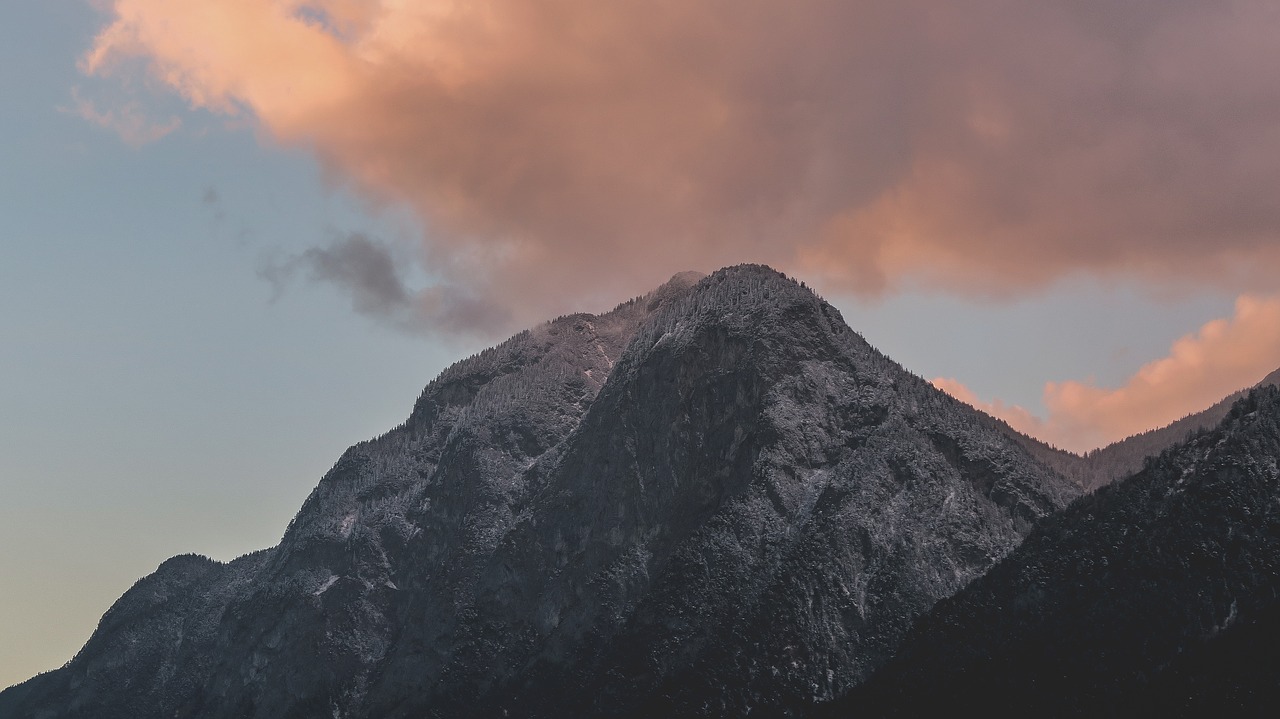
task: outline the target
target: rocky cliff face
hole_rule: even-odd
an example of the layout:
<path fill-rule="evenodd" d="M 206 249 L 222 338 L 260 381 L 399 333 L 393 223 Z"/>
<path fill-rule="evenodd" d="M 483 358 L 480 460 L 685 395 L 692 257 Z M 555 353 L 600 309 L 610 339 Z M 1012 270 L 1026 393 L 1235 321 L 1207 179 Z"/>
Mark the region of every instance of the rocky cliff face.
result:
<path fill-rule="evenodd" d="M 1015 552 L 959 594 L 938 604 L 916 627 L 897 658 L 860 689 L 831 709 L 830 716 L 914 716 L 963 710 L 1000 715 L 1119 715 L 1270 716 L 1280 695 L 1274 640 L 1280 629 L 1280 387 L 1260 388 L 1234 404 L 1221 424 L 1162 454 L 1137 475 L 1083 498 L 1039 526 Z"/>
<path fill-rule="evenodd" d="M 39 717 L 332 717 L 615 715 L 662 711 L 710 715 L 792 707 L 842 694 L 890 657 L 915 617 L 981 574 L 1014 547 L 1038 519 L 1064 506 L 1079 491 L 1009 438 L 1007 429 L 910 375 L 866 344 L 819 297 L 768 268 L 744 265 L 701 278 L 684 276 L 607 314 L 565 316 L 453 366 L 427 387 L 406 424 L 347 451 L 310 496 L 277 547 L 224 564 L 193 557 L 172 559 L 122 597 L 72 663 L 0 694 L 0 714 Z"/>

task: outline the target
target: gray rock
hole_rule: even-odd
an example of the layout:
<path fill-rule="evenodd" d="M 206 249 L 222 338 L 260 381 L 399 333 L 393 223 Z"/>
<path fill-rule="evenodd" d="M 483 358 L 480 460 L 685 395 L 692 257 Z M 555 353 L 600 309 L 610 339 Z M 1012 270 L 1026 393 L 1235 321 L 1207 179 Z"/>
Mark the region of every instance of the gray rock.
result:
<path fill-rule="evenodd" d="M 802 286 L 763 266 L 739 266 L 702 278 L 687 274 L 606 314 L 563 316 L 449 368 L 428 385 L 405 424 L 345 452 L 304 504 L 277 547 L 223 565 L 196 557 L 169 561 L 120 598 L 79 655 L 64 667 L 0 694 L 0 715 L 61 717 L 351 717 L 618 715 L 659 712 L 711 716 L 792 707 L 840 695 L 889 658 L 916 616 L 984 572 L 1013 548 L 1040 518 L 1064 506 L 1080 491 L 1011 438 L 1007 427 L 947 396 L 878 353 L 846 326 L 836 310 Z"/>
<path fill-rule="evenodd" d="M 1082 498 L 1038 526 L 1022 545 L 979 580 L 937 605 L 915 625 L 896 658 L 859 689 L 815 714 L 834 717 L 927 716 L 943 713 L 992 716 L 1273 716 L 1280 697 L 1280 676 L 1275 659 L 1280 626 L 1280 388 L 1265 385 L 1235 402 L 1217 427 L 1200 432 L 1148 462 L 1141 472 Z"/>

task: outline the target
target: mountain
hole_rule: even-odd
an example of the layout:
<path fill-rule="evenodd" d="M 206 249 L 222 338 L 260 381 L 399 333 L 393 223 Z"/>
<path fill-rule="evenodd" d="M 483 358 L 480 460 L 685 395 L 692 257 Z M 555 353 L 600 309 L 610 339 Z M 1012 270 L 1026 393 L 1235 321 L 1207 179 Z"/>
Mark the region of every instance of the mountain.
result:
<path fill-rule="evenodd" d="M 1229 413 L 1233 405 L 1248 394 L 1252 389 L 1280 385 L 1280 369 L 1276 369 L 1252 387 L 1237 391 L 1204 410 L 1187 416 L 1166 426 L 1135 435 L 1092 452 L 1087 456 L 1097 478 L 1089 489 L 1134 473 L 1141 469 L 1146 458 L 1156 456 L 1167 448 L 1183 441 L 1196 432 L 1217 426 Z"/>
<path fill-rule="evenodd" d="M 1140 433 L 1087 453 L 1083 456 L 1052 447 L 1038 440 L 1009 429 L 1010 436 L 1023 445 L 1032 456 L 1082 487 L 1086 491 L 1090 491 L 1135 473 L 1142 468 L 1147 458 L 1155 456 L 1199 431 L 1215 427 L 1227 416 L 1232 406 L 1253 389 L 1280 385 L 1280 369 L 1276 369 L 1252 387 L 1237 391 L 1204 410 L 1184 417 L 1165 426 Z"/>
<path fill-rule="evenodd" d="M 1271 716 L 1280 698 L 1280 676 L 1275 660 L 1280 624 L 1280 388 L 1267 385 L 1236 401 L 1217 428 L 1199 433 L 1151 461 L 1140 473 L 1082 498 L 1038 526 L 1018 548 L 983 577 L 952 597 L 942 601 L 916 625 L 897 657 L 846 698 L 833 704 L 825 716 L 917 716 L 943 711 L 1003 715 L 1115 715 Z"/>
<path fill-rule="evenodd" d="M 739 266 L 702 278 L 686 274 L 606 314 L 562 316 L 448 368 L 426 387 L 405 424 L 345 452 L 304 504 L 277 546 L 224 564 L 196 556 L 172 558 L 129 590 L 105 615 L 84 648 L 66 666 L 0 693 L 0 715 L 32 717 L 315 717 L 730 715 L 792 707 L 841 695 L 888 660 L 917 616 L 984 573 L 1039 521 L 1079 495 L 1079 488 L 1031 457 L 1002 424 L 945 395 L 884 357 L 845 325 L 837 311 L 801 285 L 764 266 Z"/>

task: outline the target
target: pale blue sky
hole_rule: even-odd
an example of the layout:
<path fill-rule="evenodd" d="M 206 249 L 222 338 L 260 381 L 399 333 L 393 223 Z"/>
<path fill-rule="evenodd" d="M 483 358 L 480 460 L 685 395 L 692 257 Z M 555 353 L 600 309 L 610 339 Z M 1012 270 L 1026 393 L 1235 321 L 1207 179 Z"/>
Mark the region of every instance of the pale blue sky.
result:
<path fill-rule="evenodd" d="M 252 131 L 173 104 L 184 125 L 159 141 L 136 148 L 70 112 L 73 86 L 91 94 L 96 81 L 80 76 L 75 63 L 103 21 L 87 5 L 69 0 L 8 4 L 0 13 L 0 377 L 0 667 L 0 687 L 60 665 L 77 650 L 114 599 L 168 556 L 189 551 L 227 559 L 274 543 L 310 489 L 346 447 L 403 421 L 420 390 L 445 364 L 479 349 L 477 341 L 402 334 L 352 312 L 350 300 L 330 287 L 295 282 L 277 298 L 256 272 L 271 254 L 290 255 L 354 230 L 392 241 L 415 232 L 406 213 L 372 210 L 345 190 L 328 185 L 309 154 L 262 144 Z M 1092 377 L 1105 386 L 1118 385 L 1143 363 L 1163 355 L 1175 338 L 1231 311 L 1232 294 L 1211 291 L 1159 301 L 1134 285 L 1109 285 L 1082 278 L 1018 301 L 983 302 L 925 293 L 896 295 L 872 304 L 831 296 L 852 326 L 906 367 L 926 377 L 955 376 L 984 398 L 997 397 L 1038 411 L 1044 381 Z"/>

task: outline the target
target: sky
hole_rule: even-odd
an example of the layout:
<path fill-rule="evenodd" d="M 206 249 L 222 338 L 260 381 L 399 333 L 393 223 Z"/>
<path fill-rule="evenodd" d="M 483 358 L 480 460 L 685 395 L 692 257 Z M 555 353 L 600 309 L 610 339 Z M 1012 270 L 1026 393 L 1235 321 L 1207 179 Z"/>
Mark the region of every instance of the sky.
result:
<path fill-rule="evenodd" d="M 689 1 L 475 0 L 45 0 L 0 8 L 0 554 L 0 687 L 63 664 L 81 646 L 112 601 L 167 557 L 191 551 L 225 560 L 275 543 L 311 488 L 346 447 L 399 424 L 424 385 L 445 366 L 522 328 L 567 311 L 603 311 L 681 271 L 764 261 L 818 288 L 871 343 L 940 387 L 1053 444 L 1081 452 L 1196 412 L 1280 366 L 1280 122 L 1280 6 L 1268 1 L 978 1 L 958 5 L 908 0 Z"/>

